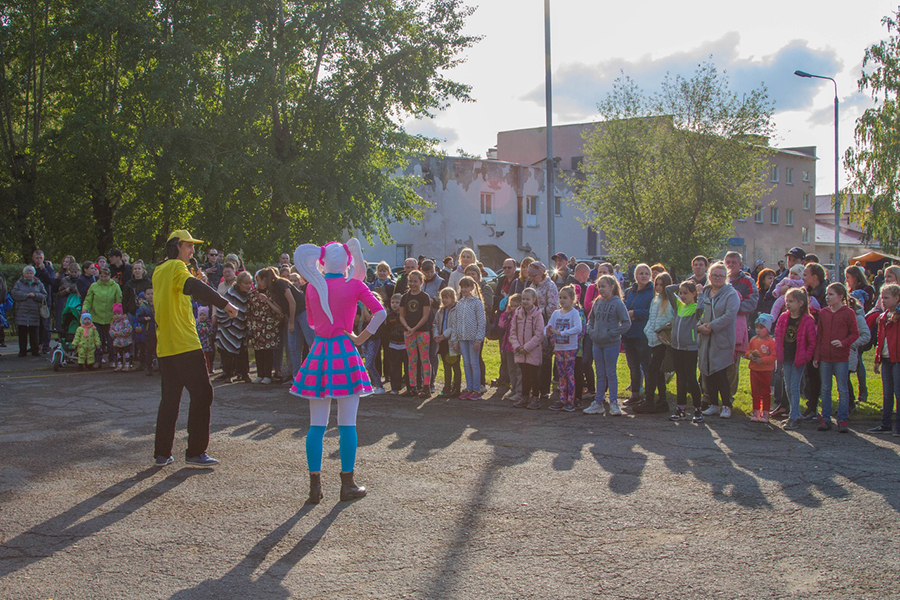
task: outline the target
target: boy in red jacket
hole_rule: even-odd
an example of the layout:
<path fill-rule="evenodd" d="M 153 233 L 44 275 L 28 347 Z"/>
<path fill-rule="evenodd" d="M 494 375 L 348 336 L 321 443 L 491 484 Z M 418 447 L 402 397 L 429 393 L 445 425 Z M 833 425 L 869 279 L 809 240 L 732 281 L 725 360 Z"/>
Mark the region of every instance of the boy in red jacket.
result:
<path fill-rule="evenodd" d="M 752 421 L 768 423 L 771 400 L 771 382 L 776 363 L 775 340 L 770 334 L 774 320 L 770 314 L 764 313 L 759 315 L 755 322 L 757 335 L 750 340 L 747 350 L 743 356 L 749 360 L 750 379 L 753 409 L 750 417 Z"/>

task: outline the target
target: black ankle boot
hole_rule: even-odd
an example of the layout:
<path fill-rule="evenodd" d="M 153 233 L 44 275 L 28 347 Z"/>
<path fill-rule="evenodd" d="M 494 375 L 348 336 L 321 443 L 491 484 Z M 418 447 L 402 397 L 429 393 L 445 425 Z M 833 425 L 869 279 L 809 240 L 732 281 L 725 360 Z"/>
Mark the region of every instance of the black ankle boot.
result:
<path fill-rule="evenodd" d="M 366 487 L 361 487 L 356 485 L 353 478 L 355 472 L 351 471 L 352 472 L 341 472 L 340 474 L 342 485 L 341 484 L 340 501 L 348 501 L 361 498 L 366 496 Z"/>
<path fill-rule="evenodd" d="M 314 505 L 319 503 L 323 497 L 321 482 L 321 477 L 320 473 L 310 473 L 310 486 L 309 497 L 306 502 Z"/>

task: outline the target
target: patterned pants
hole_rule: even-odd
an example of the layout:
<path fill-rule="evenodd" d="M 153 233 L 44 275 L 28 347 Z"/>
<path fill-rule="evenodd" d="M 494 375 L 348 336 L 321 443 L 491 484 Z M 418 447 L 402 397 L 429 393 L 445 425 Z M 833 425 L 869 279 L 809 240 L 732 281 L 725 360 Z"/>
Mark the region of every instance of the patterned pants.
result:
<path fill-rule="evenodd" d="M 431 381 L 431 368 L 429 356 L 429 333 L 425 332 L 405 332 L 404 335 L 408 358 L 409 366 L 409 381 L 410 388 L 415 388 L 417 384 L 418 368 L 420 362 L 422 366 L 422 381 L 425 388 L 430 387 Z"/>
<path fill-rule="evenodd" d="M 559 401 L 563 404 L 570 404 L 574 403 L 575 397 L 575 367 L 577 350 L 569 351 L 555 351 L 556 362 L 559 378 L 559 390 L 560 394 Z"/>

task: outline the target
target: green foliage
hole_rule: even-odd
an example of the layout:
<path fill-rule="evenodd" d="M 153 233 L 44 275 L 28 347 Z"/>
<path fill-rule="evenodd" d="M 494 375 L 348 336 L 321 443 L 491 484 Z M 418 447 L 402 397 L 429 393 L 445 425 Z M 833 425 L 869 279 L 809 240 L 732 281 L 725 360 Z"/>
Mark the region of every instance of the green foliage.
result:
<path fill-rule="evenodd" d="M 136 257 L 158 256 L 170 230 L 184 228 L 219 247 L 241 248 L 248 259 L 268 260 L 275 251 L 307 241 L 323 242 L 353 230 L 387 239 L 389 222 L 419 219 L 424 206 L 411 177 L 393 177 L 413 155 L 432 150 L 435 140 L 409 135 L 401 125 L 408 118 L 430 115 L 453 100 L 468 100 L 469 87 L 444 77 L 477 38 L 461 34 L 470 10 L 459 0 L 362 0 L 248 3 L 235 0 L 46 0 L 39 2 L 21 0 L 0 7 L 0 107 L 3 161 L 0 171 L 0 256 L 25 257 L 39 244 L 51 255 L 96 256 L 116 246 Z"/>
<path fill-rule="evenodd" d="M 884 251 L 895 253 L 900 249 L 900 164 L 900 106 L 897 99 L 900 86 L 900 10 L 891 17 L 884 17 L 882 21 L 889 33 L 888 38 L 868 48 L 863 59 L 863 73 L 858 82 L 860 91 L 868 89 L 878 105 L 865 111 L 857 121 L 855 132 L 856 146 L 847 150 L 844 162 L 850 177 L 848 200 L 853 217 L 864 229 L 866 237 L 879 240 Z"/>
<path fill-rule="evenodd" d="M 733 229 L 734 218 L 747 215 L 766 191 L 765 177 L 770 151 L 765 141 L 772 128 L 772 108 L 764 86 L 741 97 L 729 90 L 727 78 L 719 74 L 711 63 L 701 64 L 691 79 L 666 77 L 659 92 L 649 97 L 628 77 L 618 78 L 611 93 L 598 105 L 603 122 L 585 136 L 584 177 L 571 177 L 568 182 L 576 188 L 575 202 L 585 211 L 587 223 L 606 234 L 610 254 L 626 261 L 659 261 L 682 272 L 689 270 L 692 256 L 717 253 Z"/>

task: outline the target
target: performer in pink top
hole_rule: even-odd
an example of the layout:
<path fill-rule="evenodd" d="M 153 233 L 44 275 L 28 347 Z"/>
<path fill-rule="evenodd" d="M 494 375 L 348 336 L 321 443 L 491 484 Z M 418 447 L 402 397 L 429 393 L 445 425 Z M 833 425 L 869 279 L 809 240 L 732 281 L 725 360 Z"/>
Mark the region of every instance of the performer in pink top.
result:
<path fill-rule="evenodd" d="M 322 499 L 321 472 L 324 433 L 327 428 L 332 398 L 337 400 L 342 482 L 340 499 L 344 501 L 365 497 L 366 489 L 356 485 L 353 479 L 357 446 L 356 418 L 360 396 L 372 394 L 371 385 L 363 362 L 356 348 L 372 335 L 386 318 L 386 311 L 377 298 L 364 283 L 366 268 L 358 240 L 352 237 L 346 244 L 331 242 L 322 247 L 311 244 L 300 245 L 294 252 L 294 261 L 297 269 L 310 284 L 307 288 L 307 317 L 315 333 L 315 339 L 309 354 L 297 374 L 290 393 L 310 400 L 310 426 L 306 441 L 307 460 L 310 473 L 310 488 L 309 503 L 316 504 Z M 363 303 L 374 315 L 368 326 L 358 337 L 351 332 L 358 301 Z"/>

